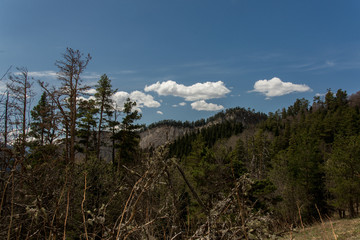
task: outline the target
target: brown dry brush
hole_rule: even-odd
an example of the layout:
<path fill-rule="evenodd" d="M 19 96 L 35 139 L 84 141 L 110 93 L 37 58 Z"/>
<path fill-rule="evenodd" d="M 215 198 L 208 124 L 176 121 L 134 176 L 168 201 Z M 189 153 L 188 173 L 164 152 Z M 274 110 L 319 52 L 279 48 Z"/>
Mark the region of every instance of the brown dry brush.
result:
<path fill-rule="evenodd" d="M 157 238 L 161 235 L 174 236 L 177 232 L 164 230 L 161 225 L 165 222 L 170 222 L 174 212 L 171 195 L 167 194 L 169 185 L 166 170 L 168 166 L 159 154 L 153 157 L 141 163 L 143 167 L 141 172 L 136 172 L 124 166 L 124 177 L 120 177 L 109 169 L 108 163 L 100 163 L 91 167 L 102 167 L 108 170 L 94 180 L 90 174 L 93 169 L 89 169 L 85 165 L 65 164 L 62 158 L 51 159 L 47 162 L 32 164 L 25 164 L 25 171 L 20 171 L 16 160 L 11 168 L 1 169 L 1 192 L 0 239 L 128 239 Z M 84 180 L 84 174 L 89 177 Z M 100 186 L 96 185 L 100 182 Z"/>
<path fill-rule="evenodd" d="M 45 162 L 34 164 L 25 164 L 25 171 L 19 171 L 16 160 L 11 167 L 1 172 L 1 192 L 0 239 L 102 239 L 106 240 L 121 239 L 263 239 L 271 237 L 271 221 L 270 216 L 254 210 L 253 203 L 248 197 L 248 193 L 251 188 L 252 181 L 246 174 L 237 180 L 233 189 L 219 201 L 213 203 L 211 209 L 202 209 L 207 217 L 201 222 L 195 225 L 191 225 L 184 216 L 184 206 L 181 200 L 180 186 L 192 187 L 189 182 L 185 183 L 187 176 L 180 174 L 176 160 L 166 158 L 167 152 L 166 148 L 158 148 L 152 155 L 133 165 L 123 166 L 121 174 L 114 170 L 112 164 L 103 162 L 94 157 L 93 162 L 78 164 L 65 164 L 61 157 L 54 157 Z M 192 194 L 196 194 L 194 188 Z"/>
<path fill-rule="evenodd" d="M 253 239 L 276 239 L 276 236 L 272 233 L 273 221 L 269 213 L 266 214 L 260 210 L 255 210 L 253 201 L 249 201 L 248 194 L 253 184 L 253 179 L 252 181 L 246 173 L 236 180 L 235 186 L 228 195 L 221 200 L 214 204 L 208 215 L 206 221 L 198 227 L 190 239 L 244 239 L 248 240 Z"/>

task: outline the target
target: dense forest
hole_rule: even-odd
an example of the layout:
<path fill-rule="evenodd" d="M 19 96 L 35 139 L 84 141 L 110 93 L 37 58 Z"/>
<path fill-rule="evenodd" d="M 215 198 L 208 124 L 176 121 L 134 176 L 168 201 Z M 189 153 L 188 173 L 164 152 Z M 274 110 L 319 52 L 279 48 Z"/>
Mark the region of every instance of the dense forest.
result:
<path fill-rule="evenodd" d="M 193 123 L 168 120 L 153 124 L 148 129 L 165 125 L 194 128 L 195 130 L 171 143 L 154 149 L 139 149 L 139 131 L 147 128 L 136 123 L 142 116 L 135 108 L 137 104 L 130 99 L 120 108 L 115 108 L 111 96 L 115 92 L 108 77 L 104 74 L 98 81 L 94 97 L 86 98 L 88 88 L 81 77 L 92 57 L 69 47 L 57 63 L 60 86 L 56 87 L 39 80 L 43 95 L 31 110 L 30 103 L 34 99 L 33 82 L 26 68 L 19 68 L 17 73 L 4 74 L 8 81 L 7 89 L 0 99 L 2 113 L 1 118 L 0 187 L 0 239 L 275 239 L 291 227 L 300 227 L 313 222 L 322 217 L 356 217 L 359 213 L 360 191 L 360 93 L 349 96 L 341 89 L 334 93 L 329 89 L 324 97 L 316 96 L 312 103 L 304 99 L 299 99 L 289 107 L 268 115 L 241 108 L 229 109 L 206 120 L 202 119 Z M 103 147 L 111 148 L 111 158 L 103 158 Z M 245 123 L 232 115 L 239 112 L 247 119 Z"/>

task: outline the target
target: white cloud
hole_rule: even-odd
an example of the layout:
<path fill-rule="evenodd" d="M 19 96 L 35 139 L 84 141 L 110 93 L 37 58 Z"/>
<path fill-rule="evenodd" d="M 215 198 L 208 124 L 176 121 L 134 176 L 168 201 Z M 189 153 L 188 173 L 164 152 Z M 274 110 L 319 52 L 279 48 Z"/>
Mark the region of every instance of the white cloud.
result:
<path fill-rule="evenodd" d="M 181 103 L 172 105 L 172 107 L 185 106 L 186 104 L 186 102 L 179 102 Z"/>
<path fill-rule="evenodd" d="M 76 99 L 79 101 L 84 101 L 95 100 L 95 97 L 93 96 L 88 97 L 88 98 L 81 96 L 80 96 Z"/>
<path fill-rule="evenodd" d="M 144 107 L 142 106 L 153 108 L 161 107 L 159 106 L 162 105 L 158 102 L 154 100 L 153 96 L 144 93 L 139 91 L 135 91 L 131 93 L 130 94 L 130 99 L 133 99 L 131 100 L 136 101 L 139 106 L 140 107 Z"/>
<path fill-rule="evenodd" d="M 163 112 L 159 111 L 157 111 L 157 114 L 163 115 Z"/>
<path fill-rule="evenodd" d="M 214 104 L 212 103 L 208 103 L 203 100 L 202 100 L 191 103 L 192 110 L 193 109 L 200 111 L 216 111 L 224 109 L 225 108 L 221 105 Z"/>
<path fill-rule="evenodd" d="M 82 79 L 91 79 L 89 80 L 94 79 L 100 79 L 101 77 L 102 76 L 96 73 L 92 72 L 93 73 L 85 73 L 82 75 L 81 76 Z"/>
<path fill-rule="evenodd" d="M 312 89 L 308 86 L 304 84 L 294 84 L 290 82 L 284 82 L 279 79 L 279 78 L 275 77 L 269 80 L 263 79 L 265 80 L 259 80 L 254 84 L 254 88 L 251 92 L 259 92 L 265 95 L 268 99 L 272 97 L 280 96 L 288 94 L 295 92 L 303 92 L 312 91 Z"/>
<path fill-rule="evenodd" d="M 87 94 L 91 94 L 92 95 L 96 93 L 96 89 L 89 89 L 84 92 Z"/>
<path fill-rule="evenodd" d="M 155 108 L 160 107 L 161 104 L 155 100 L 154 99 L 151 95 L 138 91 L 134 91 L 130 93 L 124 92 L 125 91 L 120 91 L 115 93 L 112 97 L 118 107 L 119 107 L 121 110 L 128 97 L 129 98 L 137 103 L 136 109 L 139 110 L 144 107 Z"/>
<path fill-rule="evenodd" d="M 46 78 L 55 78 L 57 77 L 57 73 L 54 71 L 35 71 L 31 72 L 28 72 L 28 75 L 35 78 L 45 77 Z"/>
<path fill-rule="evenodd" d="M 53 79 L 57 78 L 58 75 L 56 71 L 53 71 L 49 70 L 51 71 L 30 71 L 29 70 L 28 75 L 35 78 L 53 78 Z M 89 79 L 87 80 L 96 79 L 100 79 L 101 76 L 98 74 L 94 72 L 87 72 L 83 74 L 80 76 L 84 79 Z M 17 72 L 14 74 L 18 74 L 21 72 Z"/>
<path fill-rule="evenodd" d="M 158 82 L 149 86 L 145 86 L 145 92 L 153 91 L 158 93 L 159 95 L 166 96 L 170 95 L 184 98 L 186 101 L 190 101 L 205 100 L 224 97 L 224 96 L 231 91 L 226 87 L 222 81 L 214 82 L 197 83 L 190 86 L 186 86 L 182 84 L 179 84 L 171 80 L 164 82 Z"/>

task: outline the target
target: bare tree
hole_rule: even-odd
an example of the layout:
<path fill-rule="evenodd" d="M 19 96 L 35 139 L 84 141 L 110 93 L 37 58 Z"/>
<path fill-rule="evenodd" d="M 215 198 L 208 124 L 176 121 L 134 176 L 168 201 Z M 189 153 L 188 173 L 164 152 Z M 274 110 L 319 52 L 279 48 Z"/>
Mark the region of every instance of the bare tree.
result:
<path fill-rule="evenodd" d="M 27 116 L 29 113 L 30 102 L 35 93 L 31 90 L 32 84 L 31 79 L 28 74 L 28 70 L 24 67 L 21 68 L 16 68 L 19 72 L 15 74 L 10 74 L 9 77 L 10 83 L 7 84 L 10 93 L 10 97 L 14 99 L 11 105 L 9 106 L 13 107 L 17 118 L 16 124 L 18 124 L 17 130 L 19 130 L 20 134 L 18 138 L 19 144 L 19 149 L 21 157 L 24 158 L 25 156 L 26 139 L 27 131 L 29 124 L 29 117 Z"/>
<path fill-rule="evenodd" d="M 77 112 L 78 98 L 88 87 L 82 84 L 81 74 L 83 73 L 91 59 L 90 53 L 86 57 L 78 50 L 74 50 L 71 48 L 67 48 L 62 60 L 58 60 L 55 64 L 59 68 L 58 77 L 62 85 L 59 90 L 50 91 L 44 82 L 40 82 L 40 84 L 57 105 L 63 118 L 65 128 L 66 156 L 66 161 L 75 162 L 75 146 L 76 128 Z"/>
<path fill-rule="evenodd" d="M 9 93 L 8 88 L 2 95 L 0 99 L 0 104 L 3 105 L 4 111 L 3 109 L 3 113 L 0 117 L 0 122 L 4 121 L 4 125 L 3 134 L 4 141 L 3 146 L 6 147 L 7 145 L 8 129 L 9 111 Z M 1 78 L 0 80 L 1 82 L 4 78 L 9 72 L 12 67 L 13 66 L 10 66 Z"/>

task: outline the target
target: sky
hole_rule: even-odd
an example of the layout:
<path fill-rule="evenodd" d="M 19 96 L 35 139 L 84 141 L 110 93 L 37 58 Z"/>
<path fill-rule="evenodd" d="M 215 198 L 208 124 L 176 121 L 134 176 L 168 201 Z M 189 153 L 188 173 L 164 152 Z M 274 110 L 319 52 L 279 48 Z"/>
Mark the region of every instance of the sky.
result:
<path fill-rule="evenodd" d="M 323 95 L 329 89 L 336 91 L 341 88 L 350 95 L 360 90 L 360 0 L 320 0 L 316 1 L 274 0 L 130 0 L 64 0 L 60 1 L 42 0 L 0 0 L 0 78 L 11 65 L 11 72 L 16 73 L 16 67 L 26 67 L 35 81 L 39 79 L 57 85 L 55 60 L 61 60 L 67 47 L 80 50 L 84 54 L 90 53 L 92 59 L 82 76 L 85 85 L 94 86 L 102 74 L 106 74 L 117 91 L 113 98 L 120 106 L 128 96 L 136 102 L 143 116 L 141 122 L 148 124 L 166 119 L 193 121 L 211 116 L 220 111 L 235 107 L 243 107 L 266 113 L 289 107 L 297 98 L 304 98 L 312 102 L 314 95 Z M 34 83 L 38 99 L 42 90 Z M 5 77 L 0 83 L 0 91 L 4 91 Z"/>

